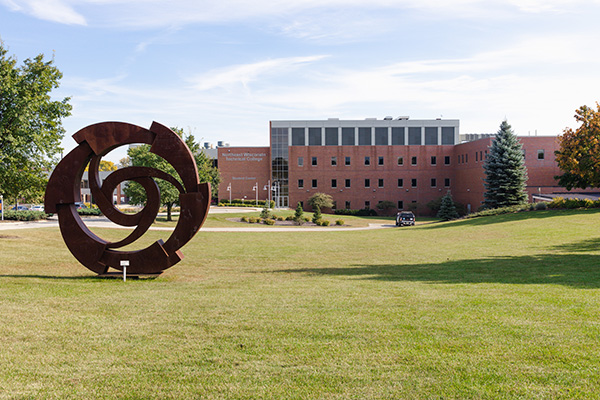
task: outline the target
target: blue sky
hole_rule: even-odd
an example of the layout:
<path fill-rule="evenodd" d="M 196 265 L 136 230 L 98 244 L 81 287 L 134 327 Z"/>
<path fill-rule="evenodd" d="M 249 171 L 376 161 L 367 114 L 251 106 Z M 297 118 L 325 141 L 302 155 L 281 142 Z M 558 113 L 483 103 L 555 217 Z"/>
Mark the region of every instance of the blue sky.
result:
<path fill-rule="evenodd" d="M 559 135 L 566 126 L 575 127 L 574 110 L 584 104 L 592 106 L 600 99 L 600 27 L 600 1 L 554 0 L 367 0 L 245 0 L 0 0 L 0 40 L 20 62 L 41 52 L 52 58 L 64 76 L 55 97 L 72 96 L 73 115 L 63 121 L 67 132 L 63 145 L 68 151 L 76 145 L 70 136 L 82 127 L 99 121 L 118 120 L 149 127 L 153 120 L 191 131 L 197 139 L 214 143 L 220 140 L 236 145 L 268 145 L 268 120 L 341 118 L 348 119 L 407 115 L 415 119 L 443 118 L 460 119 L 462 133 L 495 132 L 505 117 L 519 135 Z M 106 158 L 117 161 L 125 153 L 117 151 Z"/>

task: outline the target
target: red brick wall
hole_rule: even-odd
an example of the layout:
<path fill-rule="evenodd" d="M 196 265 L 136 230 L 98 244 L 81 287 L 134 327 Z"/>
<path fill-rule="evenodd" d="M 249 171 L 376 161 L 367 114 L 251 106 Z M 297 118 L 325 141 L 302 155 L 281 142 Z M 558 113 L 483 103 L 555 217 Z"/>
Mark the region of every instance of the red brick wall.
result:
<path fill-rule="evenodd" d="M 263 189 L 270 177 L 270 147 L 223 147 L 218 149 L 218 163 L 221 176 L 221 182 L 219 186 L 219 199 L 229 200 L 229 194 L 227 187 L 231 183 L 231 199 L 240 199 L 246 197 L 248 201 L 254 201 L 256 194 L 252 189 L 254 185 L 258 182 L 259 189 L 258 198 L 265 201 L 269 192 Z"/>

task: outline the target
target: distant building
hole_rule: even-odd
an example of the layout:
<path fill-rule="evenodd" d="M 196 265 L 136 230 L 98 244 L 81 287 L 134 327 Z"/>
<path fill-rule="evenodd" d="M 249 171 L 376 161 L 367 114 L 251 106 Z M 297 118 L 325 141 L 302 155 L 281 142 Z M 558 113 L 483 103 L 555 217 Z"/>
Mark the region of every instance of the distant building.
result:
<path fill-rule="evenodd" d="M 415 209 L 422 214 L 427 212 L 425 205 L 430 201 L 440 197 L 450 190 L 455 200 L 462 203 L 474 212 L 483 202 L 485 173 L 482 167 L 494 134 L 479 134 L 459 135 L 459 119 L 412 120 L 407 117 L 392 118 L 387 117 L 382 120 L 371 118 L 363 120 L 295 120 L 270 122 L 270 147 L 218 147 L 218 164 L 222 179 L 219 189 L 219 199 L 244 198 L 250 201 L 256 198 L 256 187 L 262 200 L 269 197 L 269 184 L 277 207 L 295 207 L 299 201 L 307 208 L 307 200 L 314 193 L 323 192 L 333 196 L 335 207 L 352 209 L 373 208 L 381 201 L 391 201 L 400 209 Z M 528 175 L 527 190 L 530 196 L 545 193 L 565 192 L 564 188 L 558 186 L 554 176 L 560 173 L 554 158 L 554 151 L 558 149 L 557 137 L 530 137 L 518 137 L 523 145 Z"/>

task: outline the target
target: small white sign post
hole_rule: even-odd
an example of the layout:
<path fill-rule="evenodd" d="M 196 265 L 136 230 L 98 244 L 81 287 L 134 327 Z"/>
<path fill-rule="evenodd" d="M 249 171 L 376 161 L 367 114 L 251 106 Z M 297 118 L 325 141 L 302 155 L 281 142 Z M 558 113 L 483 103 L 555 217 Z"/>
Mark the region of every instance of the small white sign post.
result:
<path fill-rule="evenodd" d="M 120 263 L 120 265 L 123 269 L 123 280 L 125 283 L 126 279 L 126 272 L 127 268 L 129 265 L 129 260 L 121 260 Z"/>

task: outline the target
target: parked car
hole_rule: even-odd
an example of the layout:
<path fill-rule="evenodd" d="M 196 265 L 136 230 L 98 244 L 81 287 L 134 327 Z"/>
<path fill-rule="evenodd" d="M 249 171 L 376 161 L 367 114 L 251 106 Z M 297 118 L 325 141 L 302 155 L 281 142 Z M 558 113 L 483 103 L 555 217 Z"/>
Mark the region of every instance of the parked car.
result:
<path fill-rule="evenodd" d="M 19 206 L 14 206 L 13 205 L 12 210 L 19 211 L 29 211 L 29 208 L 27 206 L 21 205 L 17 205 Z"/>
<path fill-rule="evenodd" d="M 43 205 L 35 205 L 31 207 L 31 210 L 34 211 L 39 211 L 44 212 L 44 210 L 45 210 Z"/>
<path fill-rule="evenodd" d="M 398 213 L 397 212 L 396 221 L 396 226 L 414 226 L 415 224 L 415 216 L 412 212 L 408 211 L 402 211 Z"/>
<path fill-rule="evenodd" d="M 89 208 L 82 202 L 77 202 L 73 203 L 76 205 L 77 210 L 85 209 Z"/>

